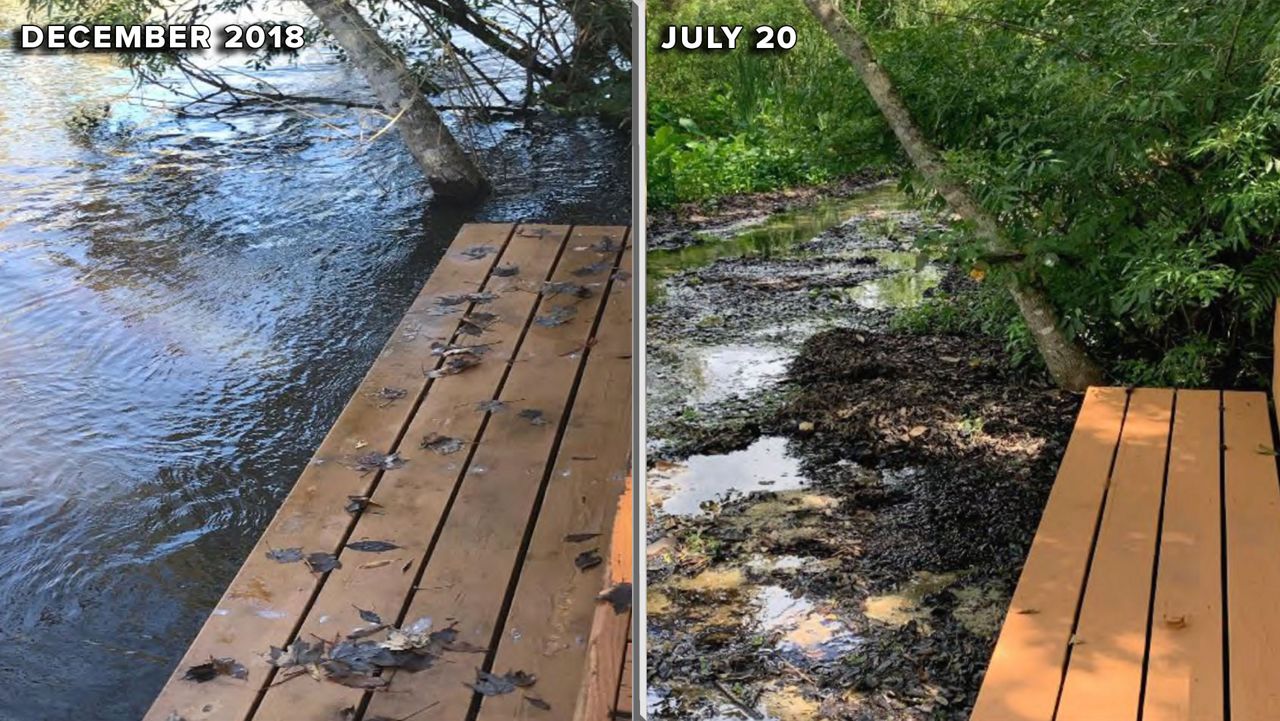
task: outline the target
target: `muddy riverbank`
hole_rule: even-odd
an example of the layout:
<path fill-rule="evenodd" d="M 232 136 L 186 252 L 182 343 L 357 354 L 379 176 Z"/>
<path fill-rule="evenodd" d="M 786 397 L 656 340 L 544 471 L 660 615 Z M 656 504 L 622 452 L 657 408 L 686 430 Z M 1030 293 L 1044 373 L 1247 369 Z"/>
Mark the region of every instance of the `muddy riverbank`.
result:
<path fill-rule="evenodd" d="M 906 334 L 893 321 L 895 315 L 937 293 L 965 292 L 969 281 L 917 251 L 915 241 L 938 227 L 936 220 L 913 208 L 888 185 L 842 198 L 834 222 L 830 198 L 756 226 L 651 255 L 649 341 L 649 710 L 656 719 L 965 719 L 1062 451 L 1078 401 L 1036 377 L 1011 370 L 1000 344 L 984 337 Z M 802 231 L 768 232 L 770 222 Z M 805 220 L 832 225 L 814 230 Z"/>

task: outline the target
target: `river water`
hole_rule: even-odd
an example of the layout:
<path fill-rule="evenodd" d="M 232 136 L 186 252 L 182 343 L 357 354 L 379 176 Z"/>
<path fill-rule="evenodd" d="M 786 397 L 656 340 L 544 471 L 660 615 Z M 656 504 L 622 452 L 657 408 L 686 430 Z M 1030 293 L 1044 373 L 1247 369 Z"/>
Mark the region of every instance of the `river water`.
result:
<path fill-rule="evenodd" d="M 627 223 L 629 202 L 628 138 L 591 120 L 540 119 L 527 123 L 489 122 L 468 127 L 496 181 L 495 198 L 477 209 L 444 209 L 424 203 L 424 181 L 392 133 L 366 143 L 378 125 L 352 111 L 262 112 L 225 121 L 186 120 L 122 99 L 131 80 L 105 56 L 24 56 L 0 48 L 0 361 L 0 721 L 131 720 L 141 716 L 462 222 L 473 219 Z M 321 58 L 302 66 L 268 71 L 272 83 L 317 94 L 358 89 L 357 79 Z M 118 137 L 88 144 L 75 140 L 63 121 L 79 102 L 99 99 L 114 102 L 110 125 Z"/>

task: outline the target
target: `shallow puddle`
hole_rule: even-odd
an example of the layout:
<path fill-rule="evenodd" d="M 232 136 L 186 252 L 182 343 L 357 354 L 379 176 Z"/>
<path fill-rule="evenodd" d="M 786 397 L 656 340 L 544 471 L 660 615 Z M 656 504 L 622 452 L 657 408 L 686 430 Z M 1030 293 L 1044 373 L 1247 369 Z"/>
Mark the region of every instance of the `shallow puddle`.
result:
<path fill-rule="evenodd" d="M 702 503 L 716 499 L 734 491 L 744 493 L 767 490 L 792 490 L 803 486 L 806 481 L 799 470 L 799 460 L 787 452 L 787 438 L 768 436 L 761 438 L 745 449 L 721 455 L 696 455 L 679 464 L 669 463 L 657 464 L 649 473 L 648 485 L 651 495 L 664 513 L 675 515 L 699 514 Z"/>
<path fill-rule="evenodd" d="M 938 286 L 943 276 L 943 271 L 936 266 L 927 264 L 917 269 L 913 264 L 909 270 L 902 270 L 844 289 L 843 293 L 847 299 L 861 307 L 871 310 L 898 309 L 914 307 L 923 302 L 928 291 Z"/>
<path fill-rule="evenodd" d="M 860 215 L 873 216 L 889 210 L 906 208 L 907 197 L 892 185 L 879 185 L 851 197 L 824 200 L 813 206 L 775 215 L 760 224 L 743 228 L 726 237 L 705 234 L 700 242 L 686 247 L 668 250 L 652 249 L 646 255 L 649 302 L 653 304 L 661 299 L 661 281 L 679 271 L 705 266 L 719 259 L 747 257 L 773 258 L 790 254 L 800 245 L 829 229 L 845 223 Z"/>
<path fill-rule="evenodd" d="M 953 572 L 937 573 L 926 571 L 919 571 L 899 589 L 892 593 L 867 598 L 864 604 L 864 614 L 867 618 L 892 626 L 902 626 L 914 620 L 924 626 L 929 615 L 928 609 L 923 604 L 924 599 L 952 585 L 960 578 L 961 574 Z"/>
<path fill-rule="evenodd" d="M 809 662 L 834 660 L 847 653 L 857 646 L 858 639 L 838 616 L 815 605 L 812 601 L 778 586 L 759 587 L 757 598 L 759 605 L 757 619 L 761 628 L 767 631 L 783 633 L 777 644 L 777 650 L 787 656 L 800 658 Z"/>
<path fill-rule="evenodd" d="M 759 389 L 783 376 L 789 363 L 794 356 L 794 351 L 775 347 L 740 344 L 729 344 L 700 348 L 695 351 L 697 380 L 697 388 L 694 401 L 700 403 L 712 402 Z"/>

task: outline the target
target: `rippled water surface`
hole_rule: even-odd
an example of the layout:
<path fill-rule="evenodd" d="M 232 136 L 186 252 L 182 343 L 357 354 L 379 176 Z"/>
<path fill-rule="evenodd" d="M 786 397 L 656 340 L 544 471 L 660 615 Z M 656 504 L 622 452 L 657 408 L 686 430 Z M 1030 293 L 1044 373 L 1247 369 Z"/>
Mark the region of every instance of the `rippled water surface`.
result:
<path fill-rule="evenodd" d="M 0 720 L 139 718 L 462 222 L 473 218 L 626 223 L 629 200 L 627 139 L 591 120 L 470 125 L 498 187 L 495 198 L 478 209 L 453 210 L 426 205 L 421 177 L 392 134 L 367 144 L 377 125 L 353 115 L 270 112 L 228 120 L 182 120 L 120 100 L 130 80 L 104 56 L 21 56 L 0 48 L 0 358 Z M 62 121 L 78 102 L 114 100 L 111 126 L 121 137 L 88 145 L 74 141 Z M 272 83 L 314 91 L 349 91 L 359 85 L 340 68 L 320 63 L 270 72 Z"/>

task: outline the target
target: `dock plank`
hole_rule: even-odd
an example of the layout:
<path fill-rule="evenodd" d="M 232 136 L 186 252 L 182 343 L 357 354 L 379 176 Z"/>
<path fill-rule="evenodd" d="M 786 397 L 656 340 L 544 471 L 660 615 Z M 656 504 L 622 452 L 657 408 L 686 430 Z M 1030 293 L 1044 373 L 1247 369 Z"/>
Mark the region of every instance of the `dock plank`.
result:
<path fill-rule="evenodd" d="M 347 496 L 366 494 L 380 474 L 362 474 L 350 466 L 365 442 L 367 449 L 388 452 L 399 438 L 427 384 L 421 366 L 435 337 L 451 335 L 457 325 L 457 315 L 441 314 L 435 299 L 441 295 L 473 292 L 481 285 L 496 260 L 496 254 L 476 260 L 461 253 L 472 246 L 505 247 L 514 228 L 505 224 L 467 225 L 442 259 L 297 482 L 147 714 L 144 721 L 165 721 L 175 716 L 191 721 L 241 721 L 248 717 L 273 669 L 260 654 L 267 645 L 286 645 L 322 579 L 301 563 L 280 564 L 265 557 L 271 549 L 300 547 L 307 551 L 337 552 L 354 520 L 344 509 Z M 182 680 L 185 669 L 212 658 L 233 658 L 246 667 L 249 675 L 244 680 L 221 677 L 203 684 Z M 378 398 L 382 388 L 405 389 L 407 397 L 389 405 Z"/>
<path fill-rule="evenodd" d="M 440 624 L 455 623 L 461 641 L 492 649 L 495 630 L 515 581 L 513 574 L 546 477 L 573 387 L 585 358 L 571 350 L 586 345 L 594 331 L 599 312 L 607 296 L 597 284 L 590 299 L 577 299 L 564 295 L 546 296 L 539 300 L 538 316 L 546 318 L 558 307 L 573 305 L 579 309 L 571 319 L 557 326 L 532 325 L 501 397 L 514 408 L 491 416 L 488 440 L 477 448 L 470 466 L 481 471 L 465 483 L 455 498 L 437 544 L 405 616 L 410 620 L 429 615 Z M 465 719 L 476 703 L 475 694 L 465 684 L 475 681 L 476 658 L 464 658 L 415 674 L 399 672 L 392 675 L 390 689 L 371 696 L 366 715 L 398 719 L 420 711 L 430 702 L 432 719 Z M 574 231 L 553 276 L 556 282 L 583 282 L 573 271 L 604 261 L 615 266 L 623 249 L 615 230 L 593 231 Z M 520 409 L 542 409 L 548 422 L 540 427 L 517 415 Z M 599 567 L 582 572 L 598 584 L 603 569 Z M 609 252 L 597 250 L 609 238 Z"/>
<path fill-rule="evenodd" d="M 1056 721 L 1095 721 L 1100 718 L 1138 721 L 1150 606 L 1174 394 L 1170 389 L 1142 389 L 1132 391 L 1126 416 L 1064 681 Z"/>
<path fill-rule="evenodd" d="M 1127 395 L 1123 388 L 1092 388 L 1088 390 L 1003 626 L 971 717 L 972 721 L 1052 721 L 1099 518 L 1126 409 Z"/>
<path fill-rule="evenodd" d="M 1221 497 L 1220 454 L 1220 392 L 1213 391 L 1178 390 L 1167 472 L 1165 501 L 1151 625 L 1142 720 L 1149 721 L 1222 721 L 1224 714 Z"/>
<path fill-rule="evenodd" d="M 537 307 L 537 288 L 547 279 L 568 238 L 566 228 L 545 228 L 551 234 L 540 238 L 533 228 L 523 228 L 514 235 L 500 261 L 503 266 L 519 268 L 516 275 L 490 279 L 485 288 L 499 296 L 482 308 L 499 316 L 480 337 L 459 336 L 455 344 L 492 343 L 480 364 L 461 373 L 437 378 L 409 426 L 401 452 L 408 462 L 403 468 L 388 473 L 372 495 L 374 512 L 362 514 L 351 537 L 391 541 L 402 548 L 376 556 L 343 550 L 343 567 L 332 572 L 296 637 L 330 638 L 370 626 L 358 616 L 361 609 L 373 611 L 385 622 L 397 624 L 455 489 L 464 482 L 471 450 L 490 442 L 486 434 L 486 414 L 476 411 L 476 402 L 496 398 L 513 365 L 505 361 L 522 349 L 521 341 Z M 257 720 L 290 721 L 300 718 L 340 718 L 343 709 L 356 707 L 364 696 L 362 691 L 304 676 L 269 688 L 253 718 Z M 443 456 L 420 447 L 421 439 L 431 432 L 466 441 L 468 448 Z M 367 563 L 395 560 L 370 569 Z"/>
<path fill-rule="evenodd" d="M 1277 481 L 1276 458 L 1269 452 L 1274 445 L 1265 394 L 1227 391 L 1223 393 L 1224 485 L 1228 635 L 1230 708 L 1232 721 L 1262 721 L 1280 718 L 1280 671 L 1275 663 L 1276 651 L 1280 646 L 1280 615 L 1275 614 L 1275 599 L 1280 593 L 1280 488 Z"/>
<path fill-rule="evenodd" d="M 619 614 L 609 606 L 601 604 L 596 607 L 587 646 L 585 679 L 579 686 L 577 702 L 573 718 L 577 721 L 596 721 L 609 718 L 614 709 L 621 670 L 624 665 L 632 614 Z M 624 493 L 618 504 L 619 522 L 615 524 L 608 583 L 632 583 L 632 539 L 630 518 L 621 519 L 632 502 L 632 478 L 628 476 Z"/>
<path fill-rule="evenodd" d="M 624 664 L 618 690 L 617 698 L 615 702 L 615 718 L 631 718 L 633 706 L 633 661 L 634 647 L 629 639 L 624 654 Z"/>
<path fill-rule="evenodd" d="M 581 573 L 574 564 L 575 555 L 590 548 L 600 548 L 608 566 L 605 585 L 631 582 L 631 525 L 629 496 L 623 496 L 630 453 L 632 283 L 627 279 L 611 284 L 609 302 L 587 366 L 541 509 L 493 666 L 497 669 L 525 669 L 538 675 L 537 695 L 559 713 L 567 713 L 577 702 L 587 665 L 588 639 L 597 607 L 607 608 L 609 614 L 618 615 L 595 599 L 603 588 L 598 575 Z M 540 717 L 534 709 L 513 694 L 483 699 L 478 720 Z M 582 543 L 565 543 L 566 534 L 590 532 L 602 535 Z M 623 255 L 621 267 L 630 268 L 630 251 Z"/>

